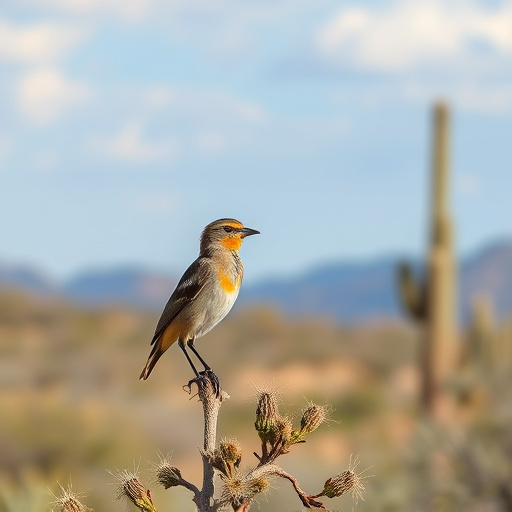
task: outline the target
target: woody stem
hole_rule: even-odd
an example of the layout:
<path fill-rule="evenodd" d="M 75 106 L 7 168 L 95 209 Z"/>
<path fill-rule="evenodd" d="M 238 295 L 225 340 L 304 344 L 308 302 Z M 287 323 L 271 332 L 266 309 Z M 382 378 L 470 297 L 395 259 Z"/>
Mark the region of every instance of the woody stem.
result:
<path fill-rule="evenodd" d="M 217 508 L 213 502 L 214 488 L 214 470 L 208 460 L 208 455 L 214 451 L 216 444 L 217 421 L 220 407 L 223 399 L 228 398 L 228 395 L 222 391 L 218 396 L 216 392 L 215 383 L 211 380 L 212 378 L 209 374 L 205 374 L 199 379 L 194 380 L 198 386 L 198 396 L 203 406 L 204 420 L 204 437 L 202 457 L 203 461 L 203 486 L 199 494 L 194 497 L 194 501 L 198 508 L 198 512 L 212 512 Z"/>

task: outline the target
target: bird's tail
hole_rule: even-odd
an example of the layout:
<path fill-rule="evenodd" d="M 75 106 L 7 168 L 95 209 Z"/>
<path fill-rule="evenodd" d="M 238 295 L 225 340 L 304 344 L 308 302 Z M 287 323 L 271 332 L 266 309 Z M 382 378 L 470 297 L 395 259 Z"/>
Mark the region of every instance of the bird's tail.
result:
<path fill-rule="evenodd" d="M 160 349 L 159 344 L 155 342 L 153 349 L 141 374 L 139 378 L 141 380 L 146 380 L 149 376 L 152 370 L 162 355 L 165 351 Z"/>

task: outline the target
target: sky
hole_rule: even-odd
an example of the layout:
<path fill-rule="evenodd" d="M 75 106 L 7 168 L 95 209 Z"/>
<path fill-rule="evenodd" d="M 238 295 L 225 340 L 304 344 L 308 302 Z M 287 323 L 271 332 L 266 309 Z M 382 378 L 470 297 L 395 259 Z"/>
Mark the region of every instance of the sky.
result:
<path fill-rule="evenodd" d="M 426 248 L 431 138 L 431 108 L 436 99 L 447 101 L 451 110 L 452 211 L 457 227 L 456 247 L 465 256 L 491 241 L 512 235 L 512 3 L 498 0 L 370 0 L 366 1 L 292 0 L 0 0 L 0 263 L 32 264 L 61 280 L 86 269 L 134 265 L 179 275 L 197 255 L 199 233 L 208 222 L 221 217 L 233 217 L 262 233 L 245 241 L 242 252 L 248 280 L 299 273 L 325 262 L 372 258 L 387 254 L 421 255 Z"/>

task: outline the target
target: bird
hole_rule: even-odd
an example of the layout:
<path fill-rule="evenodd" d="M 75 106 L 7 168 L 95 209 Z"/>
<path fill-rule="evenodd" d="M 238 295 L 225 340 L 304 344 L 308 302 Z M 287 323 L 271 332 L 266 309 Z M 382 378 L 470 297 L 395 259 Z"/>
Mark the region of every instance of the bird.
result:
<path fill-rule="evenodd" d="M 201 234 L 199 256 L 186 270 L 169 299 L 158 322 L 151 342 L 152 348 L 146 364 L 140 376 L 141 381 L 147 379 L 158 361 L 167 349 L 177 341 L 195 375 L 187 387 L 207 375 L 212 377 L 217 396 L 220 388 L 218 378 L 198 352 L 194 345 L 196 339 L 206 334 L 222 320 L 231 309 L 238 295 L 244 272 L 242 261 L 239 254 L 243 239 L 248 236 L 261 233 L 257 230 L 246 227 L 238 220 L 231 218 L 223 218 L 212 222 L 205 227 Z M 203 366 L 205 371 L 198 372 L 187 350 L 191 350 Z"/>

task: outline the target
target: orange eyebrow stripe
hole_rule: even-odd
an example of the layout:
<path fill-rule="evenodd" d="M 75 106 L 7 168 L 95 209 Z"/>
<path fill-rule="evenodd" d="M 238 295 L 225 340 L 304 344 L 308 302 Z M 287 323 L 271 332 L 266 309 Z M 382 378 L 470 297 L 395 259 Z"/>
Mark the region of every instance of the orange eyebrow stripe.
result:
<path fill-rule="evenodd" d="M 227 237 L 222 240 L 221 239 L 221 243 L 226 249 L 231 250 L 238 251 L 240 248 L 242 244 L 242 239 L 239 237 Z"/>
<path fill-rule="evenodd" d="M 229 226 L 230 226 L 235 229 L 239 229 L 243 228 L 243 225 L 241 223 L 237 222 L 229 222 L 225 224 Z"/>

